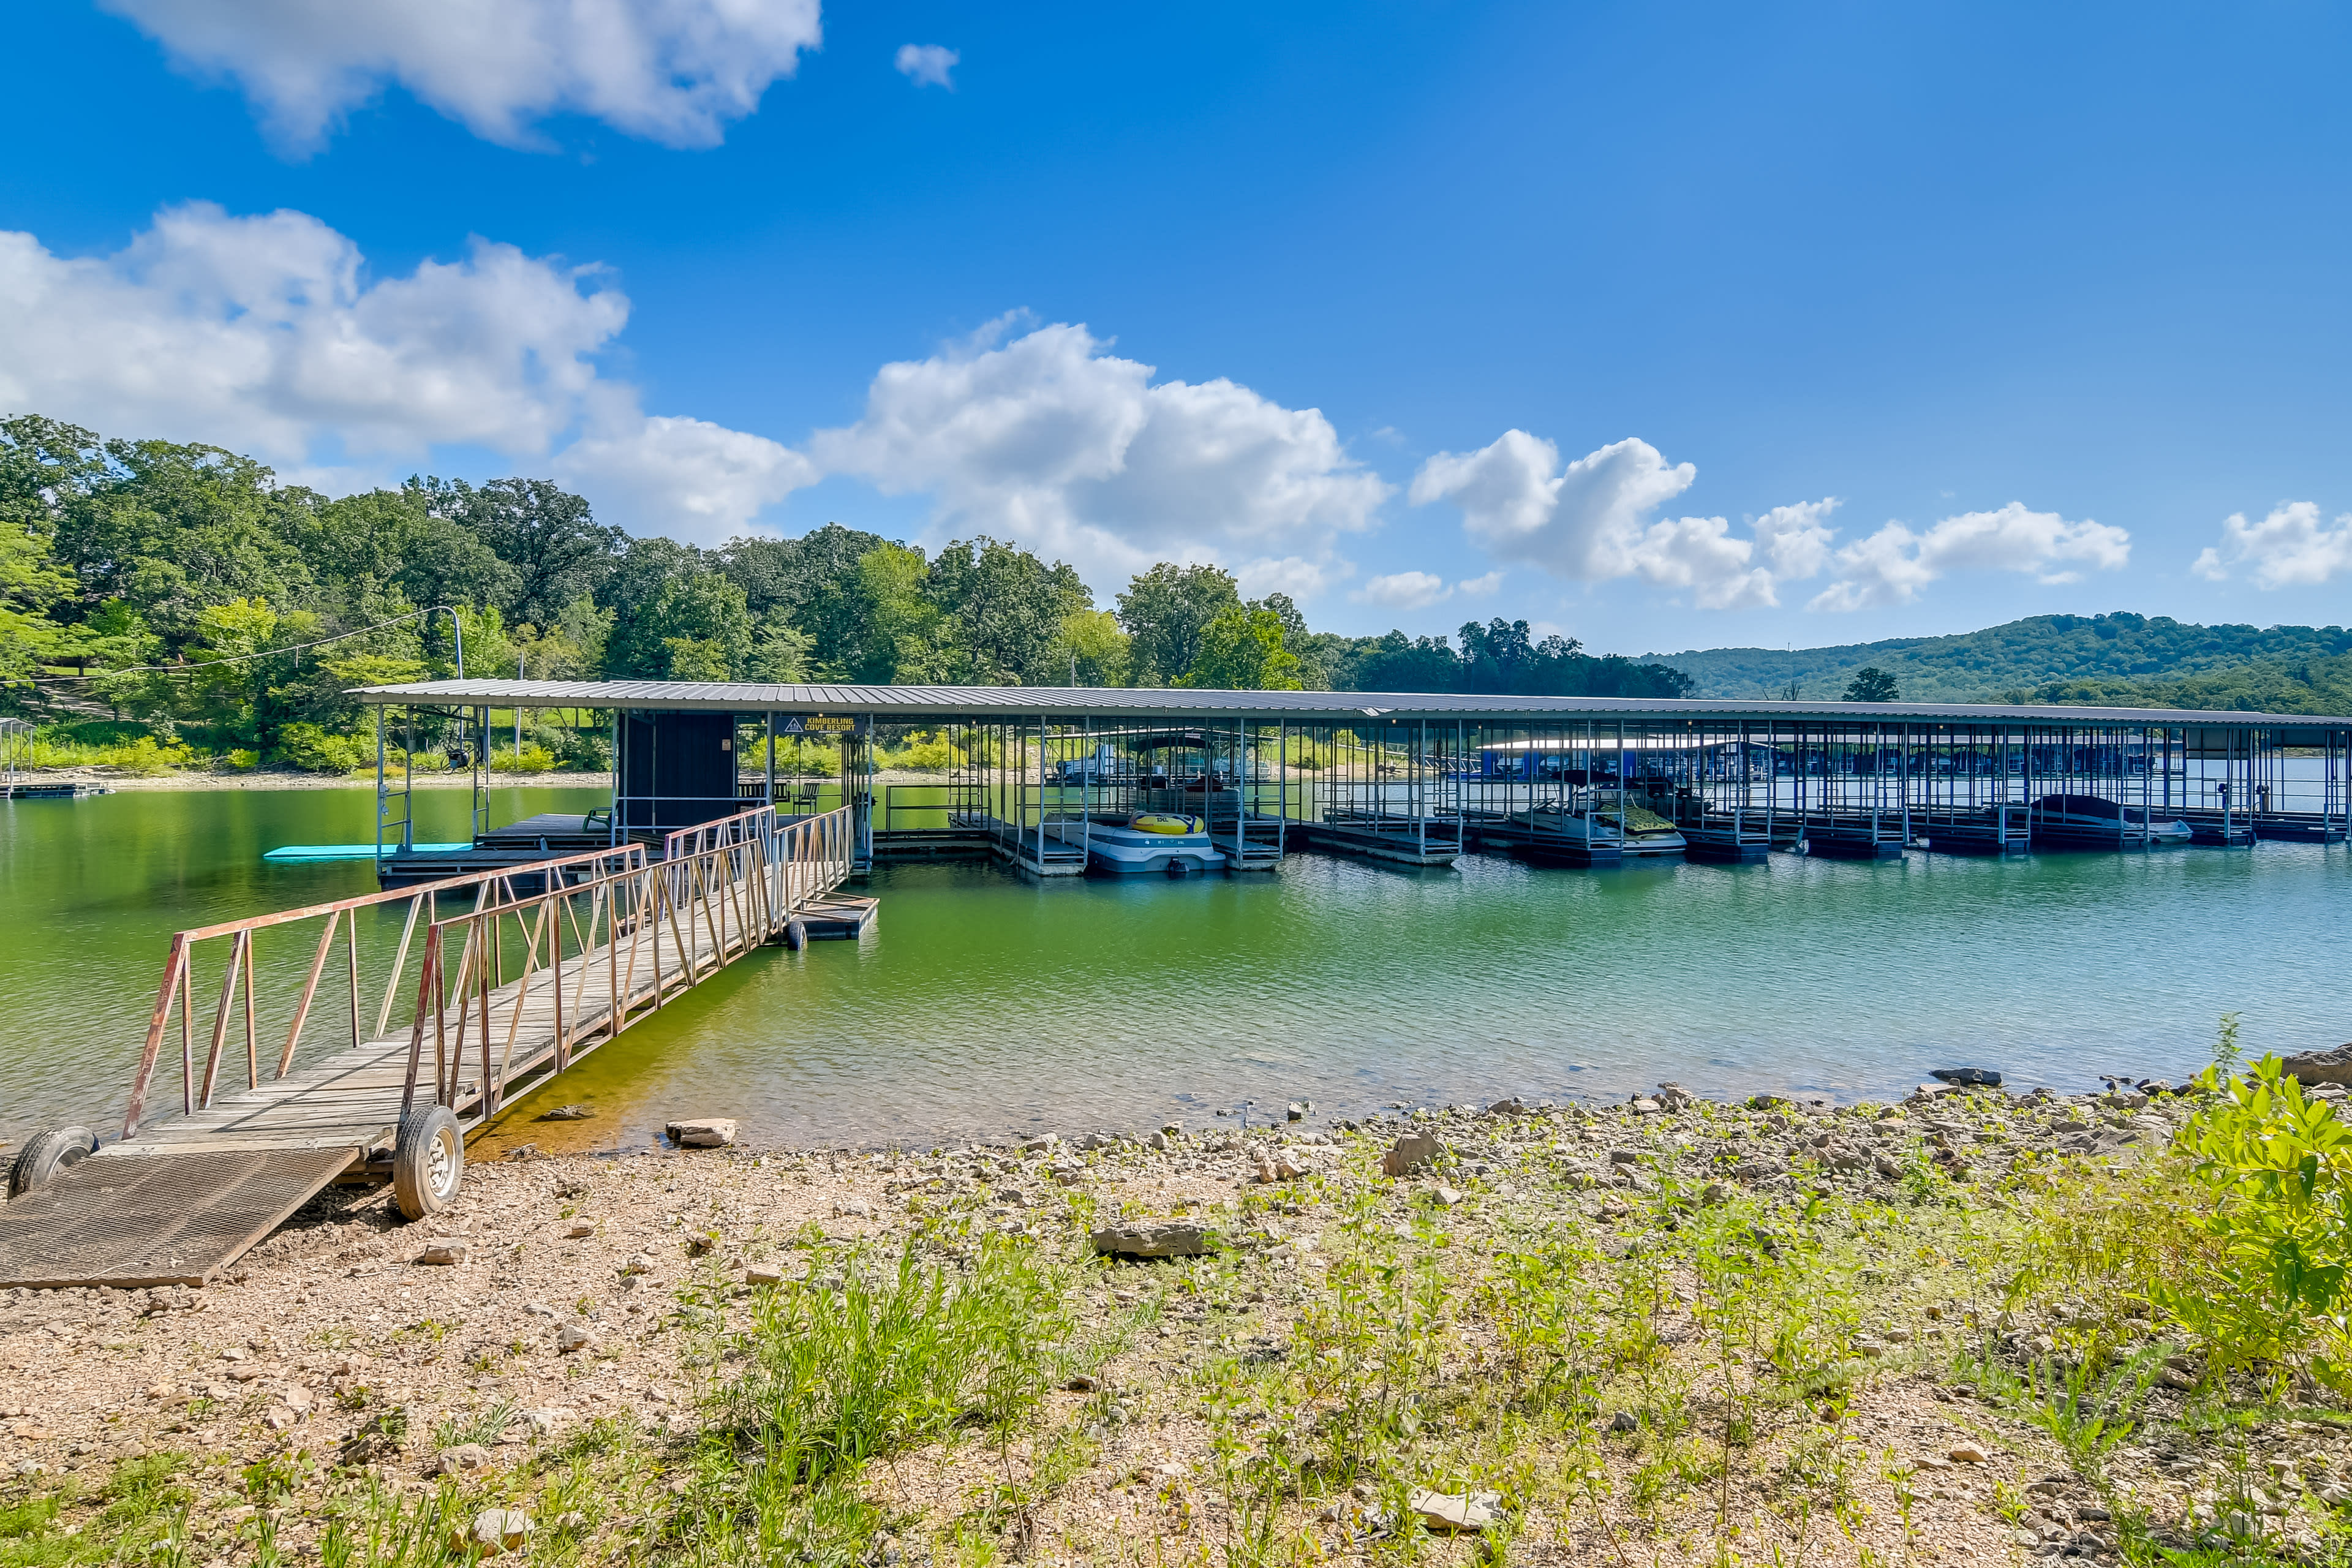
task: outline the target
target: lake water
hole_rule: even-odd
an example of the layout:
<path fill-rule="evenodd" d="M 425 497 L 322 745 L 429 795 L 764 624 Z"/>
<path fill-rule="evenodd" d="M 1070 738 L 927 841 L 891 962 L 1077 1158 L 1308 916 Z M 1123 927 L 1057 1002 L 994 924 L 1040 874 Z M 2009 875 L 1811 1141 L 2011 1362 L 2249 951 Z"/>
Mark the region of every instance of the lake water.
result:
<path fill-rule="evenodd" d="M 1471 856 L 1450 872 L 1402 872 L 1304 854 L 1255 879 L 1023 882 L 982 866 L 885 868 L 866 889 L 882 900 L 878 926 L 862 941 L 761 952 L 625 1035 L 514 1112 L 491 1140 L 557 1149 L 642 1147 L 675 1115 L 732 1114 L 760 1141 L 846 1144 L 1216 1121 L 1217 1110 L 1276 1117 L 1292 1098 L 1342 1115 L 1397 1103 L 1622 1095 L 1671 1079 L 1706 1095 L 1775 1090 L 1844 1100 L 1899 1094 L 1934 1066 L 1993 1065 L 2020 1085 L 2093 1088 L 2100 1073 L 2183 1077 L 2207 1060 L 2220 1014 L 2240 1011 L 2250 1049 L 2305 1050 L 2352 1038 L 2342 992 L 2352 860 L 2344 848 L 2264 843 L 2252 850 L 2050 855 L 2001 861 L 1916 854 L 1879 865 L 1780 856 L 1759 867 L 1654 866 L 1590 873 Z M 369 791 L 124 793 L 89 800 L 0 803 L 0 1137 L 68 1120 L 116 1126 L 171 931 L 190 925 L 371 890 L 368 862 L 270 867 L 258 857 L 276 844 L 363 839 L 372 815 Z M 590 790 L 498 791 L 492 820 L 598 804 Z M 464 792 L 419 793 L 419 839 L 463 837 Z M 593 1121 L 535 1124 L 526 1119 L 559 1100 L 593 1106 Z"/>

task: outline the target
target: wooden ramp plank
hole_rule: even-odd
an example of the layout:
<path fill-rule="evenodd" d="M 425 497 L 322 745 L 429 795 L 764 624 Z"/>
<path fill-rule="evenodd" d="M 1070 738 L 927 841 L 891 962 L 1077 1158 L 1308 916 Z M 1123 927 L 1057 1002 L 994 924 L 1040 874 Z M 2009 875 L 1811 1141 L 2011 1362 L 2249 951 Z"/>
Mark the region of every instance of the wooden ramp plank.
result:
<path fill-rule="evenodd" d="M 204 1285 L 359 1158 L 357 1145 L 325 1148 L 179 1152 L 123 1158 L 110 1150 L 65 1171 L 50 1184 L 0 1206 L 0 1287 Z"/>

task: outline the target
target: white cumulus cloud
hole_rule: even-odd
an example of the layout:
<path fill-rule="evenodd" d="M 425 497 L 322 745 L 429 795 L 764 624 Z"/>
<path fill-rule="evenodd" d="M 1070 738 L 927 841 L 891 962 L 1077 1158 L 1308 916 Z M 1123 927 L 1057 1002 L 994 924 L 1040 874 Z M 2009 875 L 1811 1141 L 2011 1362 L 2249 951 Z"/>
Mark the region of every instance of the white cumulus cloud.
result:
<path fill-rule="evenodd" d="M 1498 568 L 1475 578 L 1465 579 L 1450 584 L 1441 575 L 1416 570 L 1376 576 L 1367 580 L 1363 587 L 1349 595 L 1352 600 L 1398 610 L 1420 609 L 1457 596 L 1480 597 L 1492 594 L 1499 585 L 1506 573 Z"/>
<path fill-rule="evenodd" d="M 1958 570 L 1986 570 L 2029 574 L 2051 583 L 2077 580 L 2072 563 L 2095 570 L 2117 570 L 2127 564 L 2130 544 L 2127 530 L 2090 521 L 2070 521 L 2055 512 L 2034 512 L 2013 500 L 1997 510 L 1971 512 L 1943 519 L 1919 532 L 1896 521 L 1835 552 L 1836 577 L 1807 607 L 1835 611 L 1895 605 L 1914 601 L 1927 584 Z"/>
<path fill-rule="evenodd" d="M 960 52 L 937 45 L 919 45 L 908 43 L 899 47 L 895 58 L 896 68 L 919 86 L 930 85 L 952 89 L 951 71 L 960 62 Z"/>
<path fill-rule="evenodd" d="M 1692 463 L 1671 464 L 1647 441 L 1627 437 L 1561 466 L 1557 445 L 1515 428 L 1477 452 L 1437 454 L 1423 464 L 1412 481 L 1409 497 L 1416 505 L 1448 499 L 1460 507 L 1469 534 L 1496 556 L 1530 563 L 1568 580 L 1596 582 L 1636 575 L 1663 586 L 1688 591 L 1698 607 L 1725 609 L 1777 605 L 1776 583 L 1816 574 L 1828 560 L 1826 516 L 1837 504 L 1834 499 L 1777 508 L 1754 523 L 1751 537 L 1734 536 L 1726 518 L 1688 517 L 1651 521 L 1652 514 L 1688 489 L 1697 475 Z"/>
<path fill-rule="evenodd" d="M 594 358 L 625 326 L 630 304 L 600 273 L 476 238 L 461 261 L 425 261 L 406 276 L 372 279 L 356 244 L 312 216 L 289 211 L 238 217 L 205 203 L 166 208 L 121 252 L 96 258 L 59 258 L 28 234 L 0 231 L 0 413 L 39 413 L 111 433 L 208 442 L 266 458 L 294 480 L 337 489 L 365 488 L 445 445 L 486 448 L 517 459 L 540 459 L 625 526 L 716 542 L 750 522 L 760 509 L 814 477 L 805 457 L 769 439 L 695 419 L 644 416 L 634 387 L 601 376 Z"/>
<path fill-rule="evenodd" d="M 2233 569 L 2244 567 L 2258 588 L 2322 585 L 2339 573 L 2352 571 L 2352 513 L 2339 515 L 2329 527 L 2315 502 L 2294 501 L 2278 503 L 2260 522 L 2251 523 L 2242 512 L 2223 521 L 2221 544 L 2203 549 L 2191 569 L 2210 581 L 2226 581 Z"/>
<path fill-rule="evenodd" d="M 572 421 L 597 373 L 591 359 L 625 324 L 629 304 L 595 274 L 477 238 L 460 262 L 423 261 L 410 276 L 370 280 L 356 245 L 314 217 L 290 211 L 236 217 L 207 203 L 163 210 L 151 227 L 113 256 L 73 259 L 50 254 L 32 234 L 0 232 L 0 405 L 113 430 L 212 441 L 292 462 L 330 442 L 350 455 L 415 455 L 435 443 L 471 443 L 515 453 L 542 453 Z"/>
<path fill-rule="evenodd" d="M 1082 325 L 1049 324 L 1013 337 L 1010 317 L 927 359 L 886 364 L 870 384 L 865 415 L 853 426 L 817 432 L 808 448 L 820 471 L 862 477 L 887 494 L 927 493 L 935 500 L 935 533 L 986 531 L 1072 563 L 1096 581 L 1121 578 L 1157 561 L 1249 561 L 1261 579 L 1284 562 L 1280 574 L 1297 583 L 1341 570 L 1333 558 L 1339 535 L 1366 528 L 1392 488 L 1349 458 L 1330 423 L 1316 409 L 1290 409 L 1230 380 L 1152 382 L 1153 367 L 1114 355 Z"/>
<path fill-rule="evenodd" d="M 822 42 L 819 0 L 100 0 L 159 41 L 182 69 L 236 80 L 277 141 L 292 151 L 312 148 L 344 114 L 394 83 L 485 139 L 517 147 L 537 144 L 536 121 L 568 112 L 598 120 L 627 134 L 680 147 L 716 145 L 730 121 L 751 113 L 770 83 L 793 73 L 801 55 Z"/>
<path fill-rule="evenodd" d="M 818 478 L 803 453 L 766 437 L 690 417 L 642 416 L 632 400 L 623 401 L 609 416 L 593 419 L 586 432 L 558 456 L 551 468 L 556 478 L 593 499 L 599 520 L 640 533 L 658 532 L 705 544 L 719 543 L 744 531 L 761 510 Z"/>
<path fill-rule="evenodd" d="M 1374 576 L 1354 596 L 1357 600 L 1395 609 L 1411 609 L 1423 607 L 1450 597 L 1454 590 L 1442 576 L 1416 570 Z"/>

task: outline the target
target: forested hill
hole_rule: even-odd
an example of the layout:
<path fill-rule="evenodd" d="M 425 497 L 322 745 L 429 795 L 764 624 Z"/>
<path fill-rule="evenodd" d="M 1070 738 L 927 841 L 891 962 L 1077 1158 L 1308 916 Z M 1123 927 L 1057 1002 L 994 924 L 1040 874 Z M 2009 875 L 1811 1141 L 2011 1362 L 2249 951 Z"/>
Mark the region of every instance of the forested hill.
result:
<path fill-rule="evenodd" d="M 2122 612 L 2094 616 L 2044 615 L 1960 635 L 1800 649 L 1725 648 L 1642 656 L 1688 674 L 1696 696 L 1834 699 L 1860 668 L 1875 668 L 1894 677 L 1904 698 L 1916 700 L 2090 702 L 2342 713 L 2352 710 L 2352 632 L 2342 627 L 2206 626 Z"/>

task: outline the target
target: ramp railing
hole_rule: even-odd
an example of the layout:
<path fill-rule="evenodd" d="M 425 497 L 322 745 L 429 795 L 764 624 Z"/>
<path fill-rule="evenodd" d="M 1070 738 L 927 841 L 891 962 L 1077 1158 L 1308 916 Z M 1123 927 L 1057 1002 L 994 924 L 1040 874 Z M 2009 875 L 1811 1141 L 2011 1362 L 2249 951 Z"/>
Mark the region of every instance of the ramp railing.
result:
<path fill-rule="evenodd" d="M 273 1079 L 286 1077 L 315 1016 L 345 1016 L 353 1047 L 387 1031 L 420 920 L 429 931 L 447 901 L 463 900 L 486 908 L 514 902 L 519 886 L 585 882 L 646 861 L 645 847 L 630 844 L 209 925 L 173 934 L 126 1110 L 122 1135 L 131 1138 L 143 1121 L 164 1044 L 177 1024 L 184 1114 L 209 1107 L 219 1086 L 225 1056 L 241 1042 L 249 1089 L 262 1083 L 261 1034 L 265 1026 L 257 973 L 257 933 L 320 921 L 307 973 L 277 1053 Z M 367 982 L 366 970 L 381 963 L 362 934 L 362 911 L 405 905 L 401 932 L 379 990 Z M 201 1071 L 196 1061 L 196 970 L 211 968 L 206 953 L 218 953 L 222 978 L 208 1026 Z M 370 999 L 380 994 L 371 1035 L 367 1030 Z M 340 941 L 342 961 L 329 979 Z"/>
<path fill-rule="evenodd" d="M 775 935 L 794 914 L 848 879 L 856 830 L 850 807 L 782 825 L 766 806 L 667 836 L 664 859 L 614 867 L 593 877 L 551 882 L 537 894 L 483 906 L 429 924 L 425 937 L 402 1105 L 404 1118 L 424 1090 L 439 1105 L 488 1119 L 520 1085 L 568 1068 L 575 1059 Z"/>

